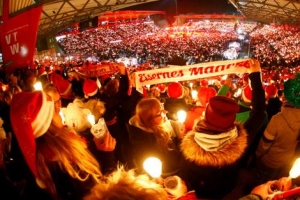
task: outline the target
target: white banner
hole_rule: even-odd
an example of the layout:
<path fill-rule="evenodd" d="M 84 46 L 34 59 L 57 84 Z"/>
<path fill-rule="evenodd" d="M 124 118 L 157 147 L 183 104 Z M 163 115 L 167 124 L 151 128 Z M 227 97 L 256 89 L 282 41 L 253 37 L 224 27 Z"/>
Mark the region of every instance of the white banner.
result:
<path fill-rule="evenodd" d="M 161 83 L 182 81 L 215 76 L 228 74 L 245 73 L 249 73 L 250 63 L 250 59 L 241 59 L 239 60 L 231 60 L 211 62 L 195 64 L 196 65 L 180 66 L 174 66 L 166 68 L 163 68 L 152 70 L 139 71 L 135 72 L 135 78 L 136 88 L 139 92 L 143 93 L 143 86 Z"/>

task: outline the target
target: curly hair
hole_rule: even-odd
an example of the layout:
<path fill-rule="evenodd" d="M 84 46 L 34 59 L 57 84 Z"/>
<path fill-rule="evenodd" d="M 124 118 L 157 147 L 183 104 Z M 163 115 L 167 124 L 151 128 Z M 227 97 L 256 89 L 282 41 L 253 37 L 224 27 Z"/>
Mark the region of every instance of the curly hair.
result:
<path fill-rule="evenodd" d="M 134 199 L 143 200 L 167 200 L 168 195 L 164 188 L 160 185 L 152 180 L 146 175 L 137 175 L 133 169 L 128 171 L 124 170 L 124 166 L 119 166 L 117 170 L 112 173 L 93 187 L 90 193 L 84 197 L 84 200 L 130 200 Z"/>

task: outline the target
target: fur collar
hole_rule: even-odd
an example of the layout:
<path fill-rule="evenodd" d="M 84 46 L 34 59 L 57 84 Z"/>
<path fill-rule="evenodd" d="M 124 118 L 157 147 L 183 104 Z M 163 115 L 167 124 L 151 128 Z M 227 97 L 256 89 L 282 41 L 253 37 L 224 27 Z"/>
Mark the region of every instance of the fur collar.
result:
<path fill-rule="evenodd" d="M 216 151 L 206 151 L 197 144 L 194 139 L 195 132 L 191 131 L 186 135 L 182 141 L 180 148 L 186 160 L 193 162 L 197 165 L 202 165 L 206 166 L 219 167 L 233 164 L 243 155 L 247 146 L 247 134 L 245 130 L 242 125 L 237 124 L 238 132 L 238 136 L 230 143 L 225 145 L 223 148 Z"/>

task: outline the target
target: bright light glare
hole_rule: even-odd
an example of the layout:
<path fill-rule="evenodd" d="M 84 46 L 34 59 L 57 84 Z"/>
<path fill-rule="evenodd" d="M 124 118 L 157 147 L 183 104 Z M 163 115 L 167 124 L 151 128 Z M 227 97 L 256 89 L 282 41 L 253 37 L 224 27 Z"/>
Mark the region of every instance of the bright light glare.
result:
<path fill-rule="evenodd" d="M 192 90 L 191 94 L 192 98 L 192 99 L 196 99 L 198 96 L 198 92 L 196 90 Z"/>
<path fill-rule="evenodd" d="M 144 170 L 153 178 L 159 178 L 161 176 L 162 172 L 162 163 L 158 158 L 152 157 L 147 158 L 144 162 L 143 165 Z"/>
<path fill-rule="evenodd" d="M 38 91 L 42 91 L 42 87 L 43 89 L 41 82 L 36 82 L 34 85 L 35 90 Z"/>
<path fill-rule="evenodd" d="M 186 111 L 182 110 L 181 110 L 177 112 L 177 117 L 179 122 L 181 123 L 185 122 L 185 120 L 187 115 Z"/>
<path fill-rule="evenodd" d="M 95 123 L 95 119 L 94 115 L 90 114 L 87 116 L 87 118 L 91 125 L 94 125 Z"/>
<path fill-rule="evenodd" d="M 295 163 L 294 163 L 292 168 L 291 169 L 289 173 L 289 176 L 292 178 L 297 178 L 300 174 L 300 158 L 296 159 Z"/>

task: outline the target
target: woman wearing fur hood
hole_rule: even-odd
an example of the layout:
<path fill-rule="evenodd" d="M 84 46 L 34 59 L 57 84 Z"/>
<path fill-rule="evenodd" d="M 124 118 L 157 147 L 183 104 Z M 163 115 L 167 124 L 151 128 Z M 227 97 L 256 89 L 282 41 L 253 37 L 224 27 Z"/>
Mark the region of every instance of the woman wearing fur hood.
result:
<path fill-rule="evenodd" d="M 234 100 L 225 96 L 216 96 L 211 98 L 206 108 L 204 119 L 199 120 L 192 130 L 183 139 L 181 145 L 181 150 L 183 154 L 184 160 L 181 166 L 180 174 L 181 178 L 185 181 L 190 190 L 195 190 L 197 198 L 206 198 L 221 199 L 231 191 L 234 187 L 238 178 L 238 171 L 241 166 L 241 161 L 246 154 L 250 143 L 252 142 L 260 127 L 264 122 L 266 118 L 265 109 L 265 96 L 261 81 L 260 66 L 258 61 L 252 60 L 250 63 L 250 72 L 249 77 L 252 83 L 252 110 L 249 118 L 243 125 L 235 122 L 236 115 L 239 109 L 238 103 Z"/>

